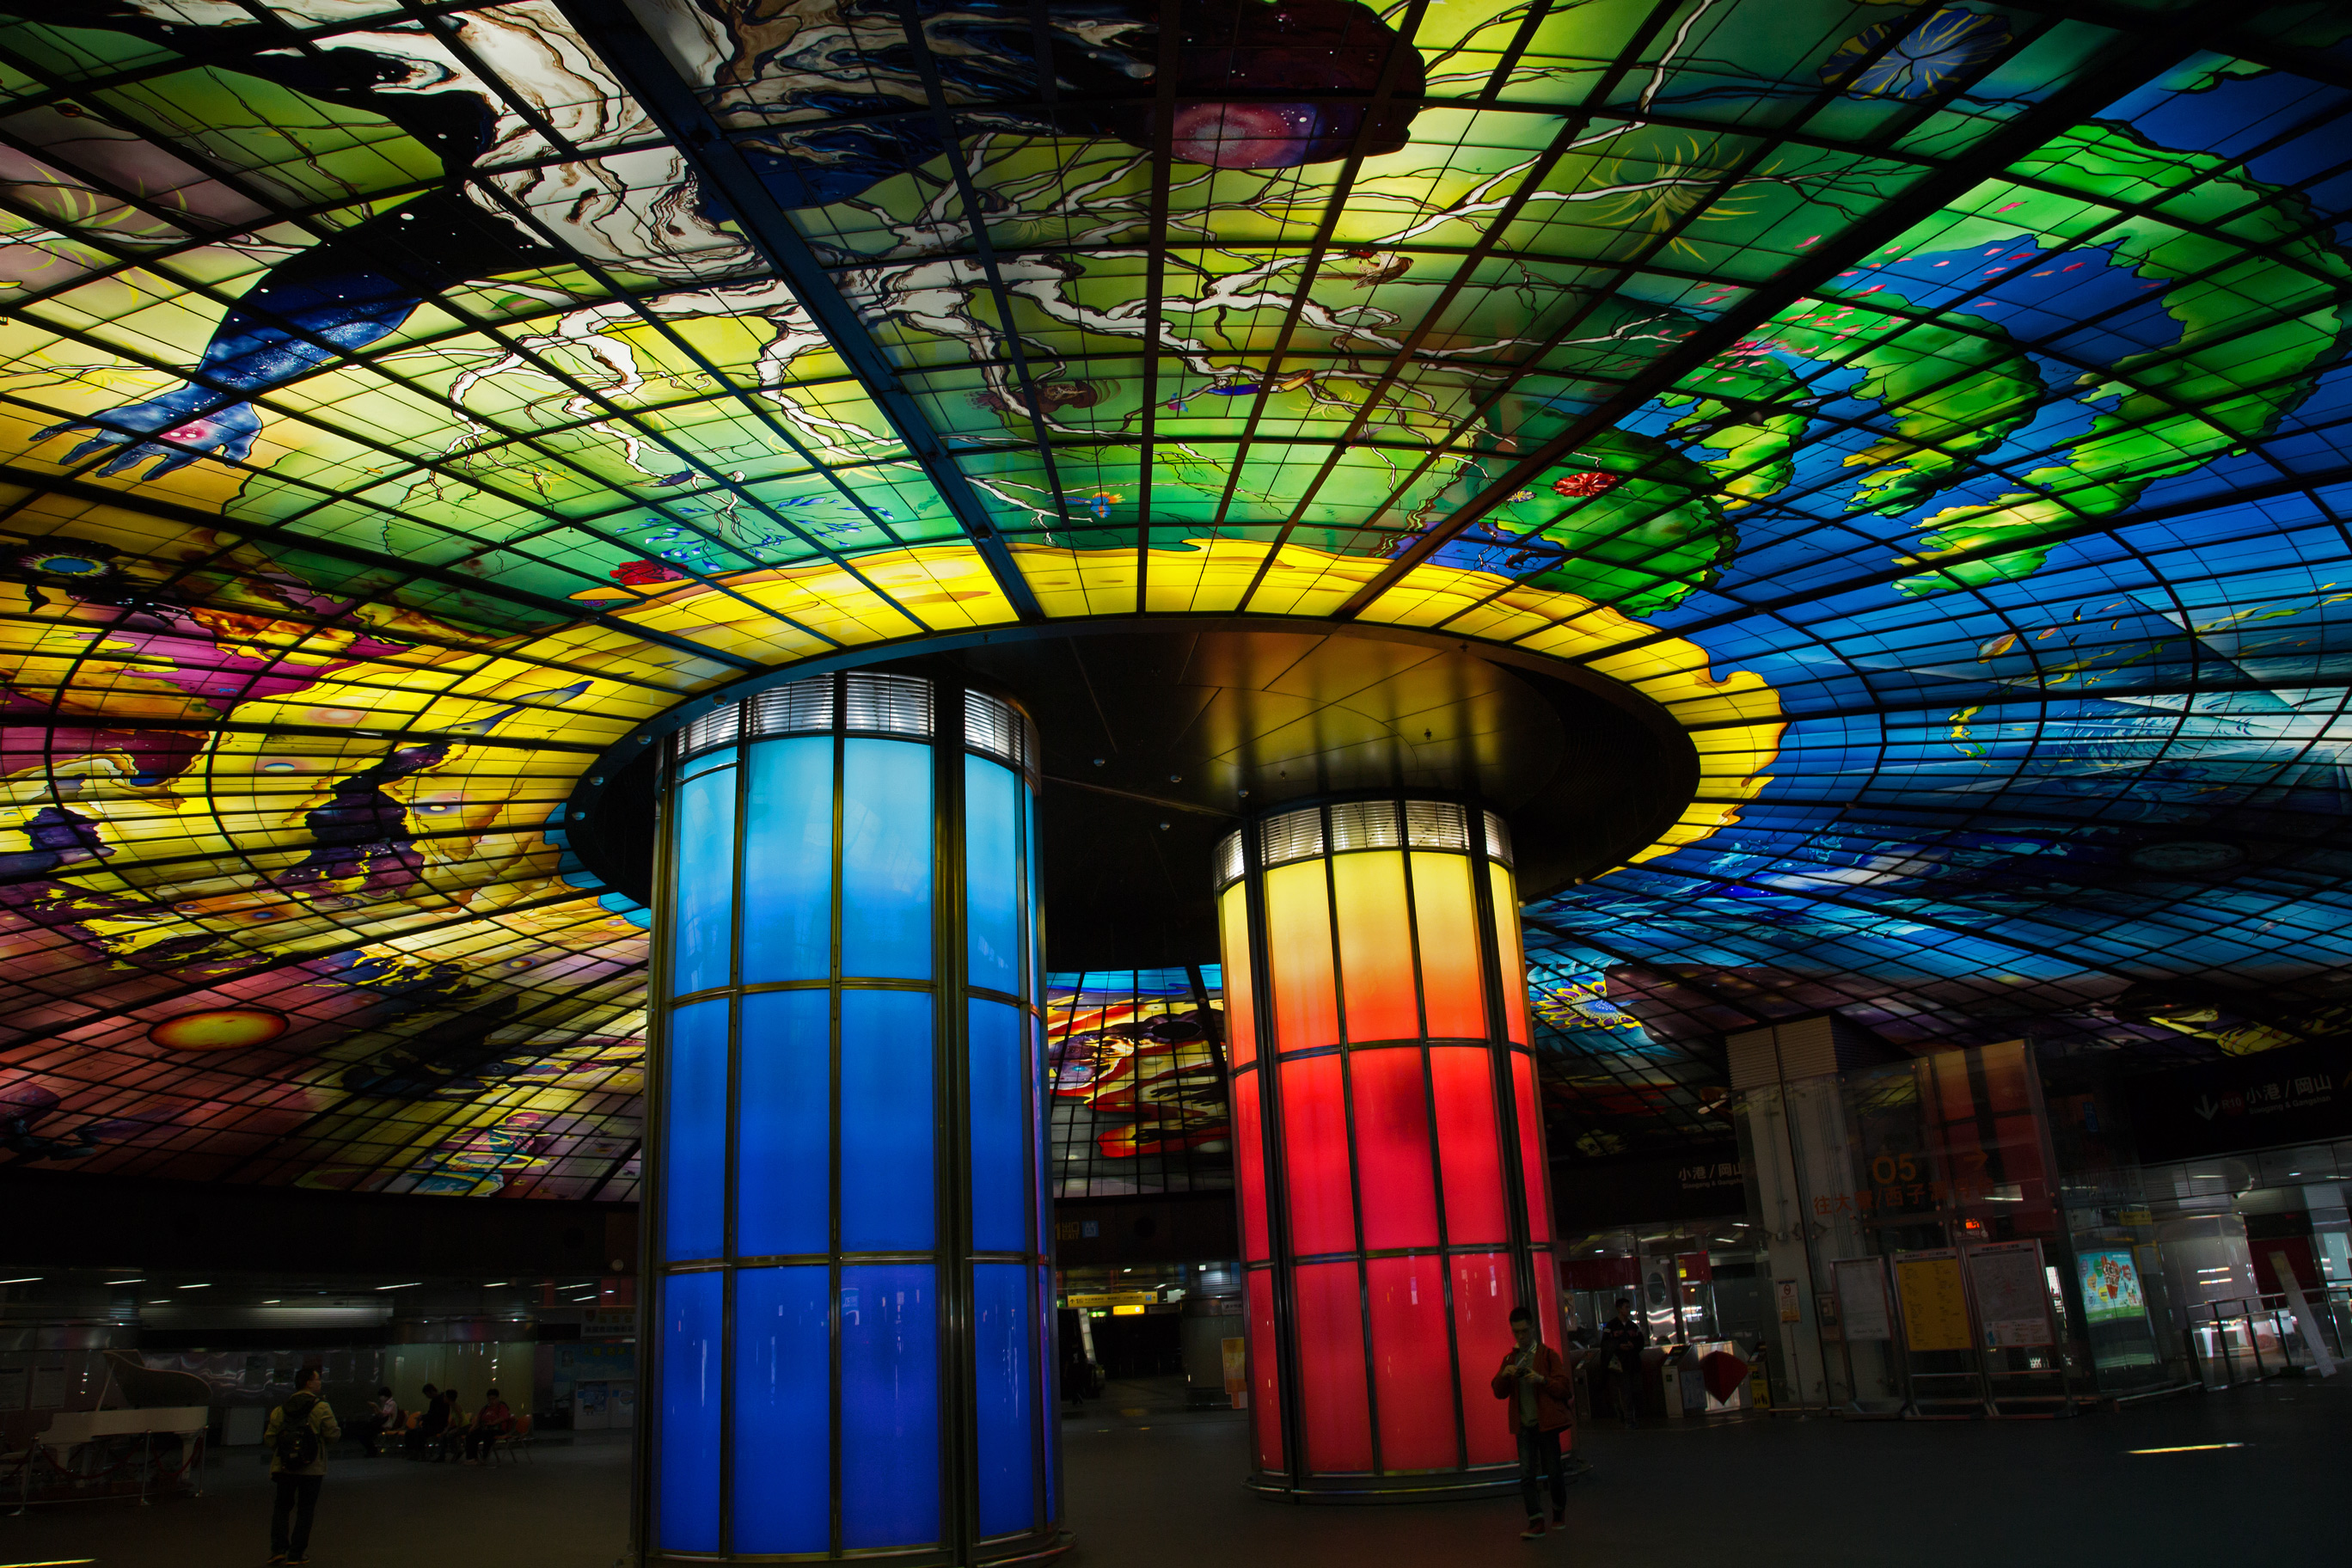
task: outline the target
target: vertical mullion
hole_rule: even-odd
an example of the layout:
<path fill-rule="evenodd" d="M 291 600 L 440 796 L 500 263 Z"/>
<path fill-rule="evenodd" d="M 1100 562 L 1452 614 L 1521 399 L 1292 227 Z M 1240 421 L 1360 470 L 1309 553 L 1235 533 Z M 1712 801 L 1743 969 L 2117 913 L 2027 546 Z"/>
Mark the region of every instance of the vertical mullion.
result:
<path fill-rule="evenodd" d="M 1352 1090 L 1352 1058 L 1355 1049 L 1347 1022 L 1345 994 L 1347 980 L 1339 930 L 1340 913 L 1336 886 L 1336 858 L 1328 808 L 1324 808 L 1324 865 L 1335 1002 L 1343 1043 L 1339 1048 L 1341 1104 L 1352 1208 L 1352 1267 L 1358 1278 L 1358 1299 L 1373 1476 L 1384 1473 L 1380 1432 L 1375 1350 L 1370 1311 L 1361 1184 L 1361 1163 L 1357 1144 Z"/>
<path fill-rule="evenodd" d="M 659 1518 L 656 1458 L 661 1435 L 662 1335 L 667 1303 L 666 1246 L 662 1224 L 665 1187 L 668 994 L 670 979 L 669 942 L 674 934 L 676 900 L 667 890 L 676 858 L 670 840 L 676 820 L 666 783 L 656 790 L 654 914 L 648 967 L 647 1048 L 639 1195 L 639 1278 L 650 1289 L 651 1300 L 638 1303 L 640 1371 L 633 1461 L 632 1527 L 639 1555 L 657 1555 Z M 656 763 L 665 780 L 676 770 L 667 756 Z M 650 1334 L 646 1323 L 648 1305 L 653 1309 Z"/>
<path fill-rule="evenodd" d="M 1415 853 L 1408 842 L 1404 851 L 1407 924 L 1422 1039 L 1416 1049 L 1423 1084 L 1436 1231 L 1436 1257 L 1441 1271 L 1441 1299 L 1444 1314 L 1447 1361 L 1445 1370 L 1448 1386 L 1453 1389 L 1452 1414 L 1455 1430 L 1457 1469 L 1469 1467 L 1460 1376 L 1460 1352 L 1452 1277 L 1444 1172 L 1434 1100 L 1433 1068 L 1415 895 Z"/>
<path fill-rule="evenodd" d="M 1277 1400 L 1276 1421 L 1282 1436 L 1284 1471 L 1295 1489 L 1302 1475 L 1303 1386 L 1298 1368 L 1296 1323 L 1297 1301 L 1286 1198 L 1286 1152 L 1281 1134 L 1281 1068 L 1283 1043 L 1278 1029 L 1271 975 L 1261 825 L 1250 822 L 1243 826 L 1246 956 L 1252 970 L 1252 993 L 1258 1042 L 1255 1069 L 1260 1102 L 1261 1185 L 1268 1245 L 1267 1268 L 1274 1317 Z M 1247 1270 L 1245 1259 L 1244 1283 L 1247 1313 Z"/>
<path fill-rule="evenodd" d="M 738 707 L 732 837 L 729 858 L 731 885 L 726 1029 L 726 1083 L 722 1129 L 722 1192 L 720 1339 L 717 1388 L 719 1404 L 719 1543 L 722 1558 L 732 1553 L 732 1473 L 734 1335 L 740 1140 L 739 1131 L 743 984 L 748 971 L 743 945 L 745 931 L 745 854 L 749 823 L 751 747 L 751 710 L 747 702 Z"/>
<path fill-rule="evenodd" d="M 1486 1023 L 1504 1175 L 1506 1209 L 1515 1283 L 1521 1304 L 1535 1311 L 1535 1273 L 1532 1263 L 1532 1233 L 1518 1129 L 1514 1054 L 1517 1048 L 1509 1035 L 1505 984 L 1525 984 L 1524 972 L 1514 979 L 1504 974 L 1490 865 L 1487 854 L 1483 805 L 1474 796 L 1467 805 L 1475 900 L 1481 963 L 1487 984 Z"/>
<path fill-rule="evenodd" d="M 828 1383 L 827 1398 L 829 1487 L 828 1500 L 829 1552 L 837 1556 L 844 1548 L 842 1435 L 842 1341 L 845 1327 L 842 1315 L 841 1201 L 842 1185 L 841 1064 L 843 996 L 842 948 L 844 799 L 845 771 L 845 677 L 836 674 L 829 678 L 833 685 L 832 787 L 828 889 L 827 1021 L 829 1133 L 827 1209 L 828 1240 Z"/>
<path fill-rule="evenodd" d="M 955 1562 L 967 1562 L 978 1535 L 976 1468 L 971 1219 L 969 1054 L 964 796 L 964 689 L 950 680 L 933 684 L 931 742 L 934 763 L 934 1080 L 935 1219 L 932 1248 L 934 1300 L 938 1307 L 940 1468 L 941 1545 Z"/>

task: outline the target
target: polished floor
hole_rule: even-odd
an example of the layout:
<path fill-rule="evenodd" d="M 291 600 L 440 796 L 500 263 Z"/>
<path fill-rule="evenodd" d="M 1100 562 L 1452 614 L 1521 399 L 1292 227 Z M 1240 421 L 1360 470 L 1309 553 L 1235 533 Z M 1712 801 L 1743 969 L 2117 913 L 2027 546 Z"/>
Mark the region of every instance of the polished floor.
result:
<path fill-rule="evenodd" d="M 1598 1468 L 1572 1488 L 1568 1533 L 1524 1544 L 1512 1501 L 1376 1508 L 1295 1508 L 1263 1501 L 1240 1489 L 1242 1429 L 1234 1415 L 1176 1409 L 1170 1388 L 1127 1384 L 1066 1424 L 1068 1518 L 1079 1542 L 1067 1568 L 1443 1568 L 1521 1560 L 1667 1568 L 2130 1564 L 2130 1568 L 2239 1563 L 2284 1568 L 2352 1562 L 2341 1500 L 2352 1389 L 2352 1374 L 2326 1383 L 2280 1383 L 2062 1422 L 1934 1425 L 1755 1419 L 1590 1431 L 1584 1447 Z M 418 1568 L 457 1562 L 505 1568 L 609 1568 L 623 1557 L 627 1528 L 625 1443 L 599 1436 L 541 1449 L 532 1466 L 479 1469 L 336 1460 L 310 1553 L 318 1568 Z M 0 1520 L 0 1565 L 82 1561 L 101 1568 L 248 1568 L 265 1559 L 268 1493 L 259 1459 L 252 1451 L 216 1466 L 205 1498 L 47 1508 Z M 2133 1451 L 2236 1443 L 2176 1454 Z"/>

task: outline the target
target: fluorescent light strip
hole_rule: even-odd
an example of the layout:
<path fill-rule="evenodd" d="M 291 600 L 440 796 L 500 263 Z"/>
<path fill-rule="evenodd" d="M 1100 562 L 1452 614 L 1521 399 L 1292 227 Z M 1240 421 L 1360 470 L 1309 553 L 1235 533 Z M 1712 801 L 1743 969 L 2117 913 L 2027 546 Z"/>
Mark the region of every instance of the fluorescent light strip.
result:
<path fill-rule="evenodd" d="M 2131 1455 L 2152 1455 L 2210 1451 L 2240 1448 L 2246 1445 L 2242 1442 L 2226 1442 L 2138 1449 L 2126 1451 Z"/>

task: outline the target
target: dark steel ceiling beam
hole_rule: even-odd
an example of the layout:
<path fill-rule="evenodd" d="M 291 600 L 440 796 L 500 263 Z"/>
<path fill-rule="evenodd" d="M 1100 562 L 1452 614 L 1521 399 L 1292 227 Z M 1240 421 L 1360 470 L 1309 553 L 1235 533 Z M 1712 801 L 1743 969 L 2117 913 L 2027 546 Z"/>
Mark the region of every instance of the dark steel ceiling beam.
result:
<path fill-rule="evenodd" d="M 953 459 L 895 364 L 835 284 L 811 246 L 688 83 L 621 0 L 559 0 L 559 8 L 671 140 L 685 166 L 722 203 L 742 237 L 800 300 L 977 549 L 1021 621 L 1038 621 L 1045 615 L 978 492 Z"/>

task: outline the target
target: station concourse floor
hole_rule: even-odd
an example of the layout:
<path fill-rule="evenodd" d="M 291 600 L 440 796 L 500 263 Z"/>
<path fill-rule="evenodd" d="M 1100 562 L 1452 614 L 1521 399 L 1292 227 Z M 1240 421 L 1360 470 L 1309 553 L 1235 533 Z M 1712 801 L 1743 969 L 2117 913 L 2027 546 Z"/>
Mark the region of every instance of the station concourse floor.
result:
<path fill-rule="evenodd" d="M 1067 1521 L 1078 1539 L 1065 1568 L 1445 1568 L 1530 1561 L 1592 1568 L 1842 1568 L 1845 1564 L 1944 1568 L 2257 1563 L 2275 1568 L 2352 1563 L 2352 1523 L 2344 1508 L 2351 1372 L 2326 1382 L 2280 1382 L 2055 1422 L 1916 1424 L 1759 1418 L 1650 1425 L 1632 1433 L 1597 1422 L 1582 1444 L 1597 1470 L 1571 1484 L 1568 1531 L 1523 1543 L 1516 1500 L 1385 1507 L 1296 1507 L 1269 1502 L 1243 1490 L 1244 1426 L 1235 1413 L 1181 1411 L 1174 1383 L 1119 1384 L 1065 1423 Z M 541 1447 L 530 1464 L 483 1468 L 334 1458 L 310 1557 L 319 1568 L 613 1568 L 627 1539 L 627 1438 L 599 1434 Z M 266 1561 L 268 1490 L 257 1450 L 215 1464 L 205 1498 L 47 1507 L 0 1520 L 0 1565 L 89 1562 L 95 1568 L 253 1568 Z M 2242 1447 L 2140 1456 L 2127 1450 L 2218 1443 Z"/>

